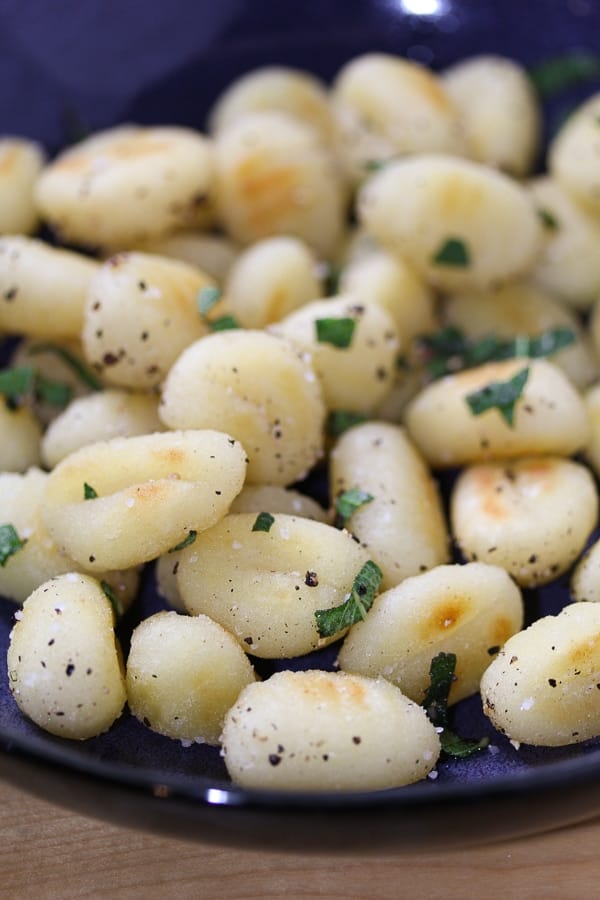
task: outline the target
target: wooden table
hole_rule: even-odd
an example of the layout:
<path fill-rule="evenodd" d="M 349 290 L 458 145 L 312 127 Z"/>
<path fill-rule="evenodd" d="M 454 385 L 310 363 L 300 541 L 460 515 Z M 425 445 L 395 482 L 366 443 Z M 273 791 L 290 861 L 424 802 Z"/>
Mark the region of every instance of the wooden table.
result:
<path fill-rule="evenodd" d="M 188 898 L 249 900 L 311 898 L 364 898 L 368 900 L 395 898 L 461 900 L 480 898 L 587 900 L 600 896 L 600 819 L 532 838 L 516 840 L 482 848 L 428 855 L 425 849 L 420 855 L 339 858 L 247 852 L 162 838 L 80 816 L 0 783 L 0 897 L 4 900 L 113 897 L 118 898 Z"/>

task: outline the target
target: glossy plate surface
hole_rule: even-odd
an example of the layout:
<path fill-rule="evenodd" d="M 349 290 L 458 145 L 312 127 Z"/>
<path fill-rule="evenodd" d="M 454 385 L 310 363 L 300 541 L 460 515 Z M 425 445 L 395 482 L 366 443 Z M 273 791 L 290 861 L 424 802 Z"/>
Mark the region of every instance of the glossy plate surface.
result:
<path fill-rule="evenodd" d="M 93 130 L 121 121 L 184 124 L 202 128 L 209 104 L 235 76 L 261 64 L 283 64 L 306 68 L 328 79 L 352 55 L 373 50 L 400 53 L 438 69 L 475 52 L 499 52 L 533 65 L 563 53 L 595 49 L 592 42 L 600 32 L 600 8 L 587 0 L 553 1 L 385 0 L 370 3 L 348 0 L 274 4 L 265 0 L 221 0 L 213 5 L 178 0 L 148 8 L 146 3 L 87 0 L 56 21 L 50 4 L 33 3 L 0 13 L 0 78 L 13 87 L 0 96 L 0 130 L 35 137 L 56 151 L 78 126 Z M 195 745 L 189 748 L 150 732 L 126 713 L 105 735 L 82 743 L 63 741 L 42 732 L 21 716 L 8 690 L 5 658 L 15 607 L 0 599 L 0 746 L 0 776 L 85 813 L 181 837 L 252 847 L 320 852 L 429 850 L 520 835 L 580 820 L 600 812 L 600 740 L 557 749 L 516 748 L 491 730 L 477 697 L 459 704 L 455 726 L 463 735 L 491 737 L 491 749 L 469 760 L 439 763 L 437 780 L 374 794 L 294 794 L 244 790 L 231 786 L 217 748 Z M 557 95 L 547 107 L 548 130 L 552 131 L 575 102 L 600 86 L 599 81 L 589 81 Z M 567 581 L 526 597 L 529 619 L 557 610 L 568 600 Z M 140 603 L 120 629 L 125 648 L 134 622 L 161 607 L 149 571 Z M 331 666 L 335 649 L 299 663 Z M 286 664 L 260 662 L 263 675 Z"/>

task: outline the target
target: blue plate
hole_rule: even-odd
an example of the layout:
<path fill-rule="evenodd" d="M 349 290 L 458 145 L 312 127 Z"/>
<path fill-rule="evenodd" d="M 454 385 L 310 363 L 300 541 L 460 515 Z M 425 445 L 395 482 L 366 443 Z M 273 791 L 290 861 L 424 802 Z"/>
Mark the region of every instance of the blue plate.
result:
<path fill-rule="evenodd" d="M 305 68 L 328 79 L 353 55 L 374 50 L 399 53 L 438 69 L 475 52 L 501 53 L 533 67 L 559 55 L 600 51 L 600 6 L 586 0 L 557 3 L 553 0 L 480 0 L 476 3 L 465 0 L 308 0 L 304 3 L 231 0 L 211 4 L 180 0 L 154 4 L 97 0 L 61 5 L 62 18 L 57 22 L 53 5 L 37 1 L 0 10 L 0 121 L 3 132 L 27 135 L 45 143 L 51 153 L 70 140 L 77 129 L 94 130 L 122 121 L 183 124 L 202 128 L 207 110 L 220 91 L 238 75 L 262 64 L 283 64 Z M 490 735 L 492 748 L 468 760 L 439 763 L 438 778 L 403 788 L 373 793 L 294 793 L 237 789 L 231 785 L 217 748 L 195 745 L 188 749 L 143 727 L 126 712 L 105 735 L 80 743 L 61 740 L 45 733 L 21 716 L 8 690 L 5 658 L 15 607 L 0 599 L 0 746 L 0 776 L 86 814 L 171 835 L 242 846 L 332 853 L 431 850 L 526 834 L 584 819 L 600 812 L 600 741 L 565 748 L 537 749 L 523 746 L 518 750 L 491 729 L 477 697 L 460 703 L 456 711 L 456 729 L 467 736 Z M 555 94 L 546 102 L 546 125 L 551 134 L 573 105 L 600 86 L 588 75 Z M 529 618 L 556 611 L 568 600 L 567 580 L 526 596 Z M 124 645 L 135 621 L 159 608 L 150 566 L 146 574 L 142 599 L 120 628 Z M 331 666 L 331 651 L 293 664 Z M 263 675 L 287 664 L 260 662 Z"/>

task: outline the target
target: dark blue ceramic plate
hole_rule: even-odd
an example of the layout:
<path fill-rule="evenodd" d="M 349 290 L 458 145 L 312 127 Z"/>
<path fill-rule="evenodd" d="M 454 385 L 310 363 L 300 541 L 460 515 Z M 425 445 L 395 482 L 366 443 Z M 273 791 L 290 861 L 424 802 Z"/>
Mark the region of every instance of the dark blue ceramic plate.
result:
<path fill-rule="evenodd" d="M 223 0 L 213 4 L 183 0 L 147 4 L 132 0 L 90 0 L 57 4 L 31 0 L 27 4 L 4 2 L 0 17 L 0 130 L 41 139 L 52 152 L 70 139 L 77 128 L 96 129 L 124 120 L 145 123 L 180 123 L 202 128 L 206 110 L 222 88 L 237 75 L 259 65 L 276 63 L 304 67 L 329 79 L 350 56 L 372 50 L 396 52 L 438 68 L 476 52 L 497 52 L 534 66 L 556 56 L 600 52 L 600 7 L 589 0 L 477 0 L 308 0 L 304 2 Z M 5 653 L 14 613 L 14 605 L 0 600 L 0 746 L 0 775 L 47 798 L 90 814 L 168 834 L 247 847 L 322 852 L 429 850 L 522 835 L 587 818 L 600 812 L 600 741 L 546 751 L 522 746 L 519 751 L 490 729 L 477 697 L 459 704 L 455 728 L 467 736 L 491 735 L 491 749 L 469 760 L 440 763 L 437 780 L 379 793 L 305 794 L 244 790 L 231 786 L 217 749 L 197 746 L 187 749 L 146 729 L 126 713 L 104 736 L 81 743 L 62 741 L 40 731 L 20 715 L 7 688 Z M 548 129 L 553 130 L 573 104 L 600 86 L 589 60 L 577 70 L 585 79 L 553 95 L 547 104 Z M 527 598 L 529 618 L 557 610 L 569 599 L 565 582 Z M 141 604 L 132 614 L 137 619 L 159 607 L 149 571 Z M 124 643 L 133 620 L 122 625 Z M 318 664 L 331 663 L 331 650 Z"/>

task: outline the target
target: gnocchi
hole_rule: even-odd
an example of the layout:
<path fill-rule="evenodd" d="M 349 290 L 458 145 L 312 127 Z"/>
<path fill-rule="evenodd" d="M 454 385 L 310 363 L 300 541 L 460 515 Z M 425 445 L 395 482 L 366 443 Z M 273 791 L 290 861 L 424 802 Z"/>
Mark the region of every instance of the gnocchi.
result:
<path fill-rule="evenodd" d="M 208 743 L 212 761 L 242 786 L 336 791 L 388 789 L 437 775 L 436 762 L 455 752 L 481 752 L 487 740 L 464 741 L 452 733 L 452 705 L 480 691 L 492 725 L 511 740 L 554 746 L 600 736 L 595 603 L 576 602 L 524 630 L 523 591 L 564 576 L 575 602 L 600 597 L 595 528 L 598 524 L 597 383 L 600 371 L 600 324 L 594 122 L 598 96 L 575 113 L 551 143 L 547 174 L 530 177 L 542 133 L 539 103 L 524 68 L 492 55 L 470 58 L 438 74 L 391 53 L 369 53 L 343 64 L 330 86 L 297 69 L 273 65 L 247 74 L 215 100 L 206 134 L 190 128 L 124 125 L 92 135 L 48 162 L 33 144 L 0 140 L 0 333 L 9 338 L 10 364 L 0 375 L 0 592 L 17 606 L 8 655 L 10 688 L 23 713 L 50 733 L 83 740 L 111 728 L 127 702 L 133 728 L 155 730 L 154 742 Z M 113 628 L 118 625 L 133 635 L 125 666 Z M 151 613 L 136 602 L 141 574 L 153 592 Z M 436 663 L 448 669 L 440 688 Z"/>

